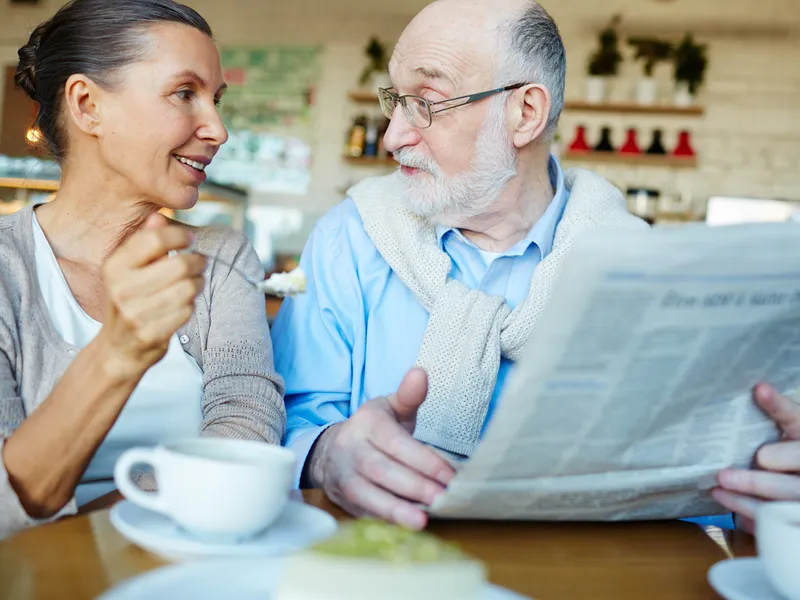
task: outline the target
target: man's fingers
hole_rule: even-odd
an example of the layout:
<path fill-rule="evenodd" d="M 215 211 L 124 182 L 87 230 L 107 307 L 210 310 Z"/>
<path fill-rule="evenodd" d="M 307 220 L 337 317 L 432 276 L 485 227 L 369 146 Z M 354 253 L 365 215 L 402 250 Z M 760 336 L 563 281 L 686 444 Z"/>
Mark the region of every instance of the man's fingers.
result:
<path fill-rule="evenodd" d="M 444 492 L 444 486 L 422 475 L 395 461 L 379 450 L 370 445 L 370 451 L 366 450 L 359 454 L 356 460 L 356 469 L 367 480 L 377 484 L 384 489 L 402 498 L 431 505 L 437 496 Z"/>
<path fill-rule="evenodd" d="M 755 518 L 756 511 L 761 502 L 760 500 L 728 491 L 720 488 L 714 488 L 711 493 L 713 498 L 729 510 L 751 520 Z"/>
<path fill-rule="evenodd" d="M 425 512 L 406 501 L 400 499 L 358 475 L 351 475 L 341 487 L 340 492 L 343 497 L 345 508 L 351 512 L 358 514 L 363 511 L 378 518 L 396 523 L 414 530 L 422 530 L 427 523 L 427 516 Z"/>
<path fill-rule="evenodd" d="M 393 409 L 398 422 L 408 425 L 409 433 L 413 432 L 414 425 L 418 408 L 425 400 L 427 393 L 427 375 L 423 369 L 415 368 L 409 371 L 404 377 L 396 393 L 392 394 L 388 397 L 390 407 Z"/>
<path fill-rule="evenodd" d="M 719 485 L 726 491 L 738 494 L 772 500 L 781 500 L 800 501 L 800 476 L 754 470 L 742 470 L 726 469 L 719 473 L 718 478 Z"/>
<path fill-rule="evenodd" d="M 759 467 L 765 470 L 788 473 L 800 473 L 800 441 L 786 441 L 767 445 L 760 448 L 756 455 L 756 462 Z"/>
<path fill-rule="evenodd" d="M 415 439 L 397 423 L 387 421 L 371 431 L 369 437 L 369 442 L 376 448 L 394 460 L 419 473 L 445 486 L 449 484 L 455 473 L 453 469 L 446 461 L 430 448 Z"/>
<path fill-rule="evenodd" d="M 764 383 L 760 383 L 754 387 L 753 394 L 757 403 L 767 414 L 770 418 L 774 420 L 785 433 L 788 438 L 795 440 L 800 440 L 800 405 L 789 398 L 780 394 L 770 385 Z"/>

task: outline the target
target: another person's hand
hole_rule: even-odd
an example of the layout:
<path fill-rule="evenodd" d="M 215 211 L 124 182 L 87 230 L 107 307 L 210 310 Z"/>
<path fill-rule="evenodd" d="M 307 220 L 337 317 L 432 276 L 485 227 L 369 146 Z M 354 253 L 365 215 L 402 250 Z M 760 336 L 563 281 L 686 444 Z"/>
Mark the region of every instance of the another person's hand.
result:
<path fill-rule="evenodd" d="M 125 376 L 140 375 L 166 355 L 171 336 L 189 320 L 193 312 L 195 298 L 203 288 L 206 257 L 188 252 L 169 256 L 170 252 L 188 248 L 192 242 L 192 234 L 184 227 L 172 225 L 161 215 L 155 214 L 148 218 L 142 229 L 130 236 L 106 261 L 103 271 L 103 279 L 106 291 L 106 306 L 103 327 L 98 337 L 102 336 L 118 360 L 119 374 Z"/>
<path fill-rule="evenodd" d="M 800 405 L 783 395 L 767 384 L 757 384 L 753 393 L 756 402 L 777 424 L 783 432 L 782 441 L 762 447 L 756 454 L 756 470 L 740 470 L 728 469 L 721 472 L 718 476 L 719 487 L 712 491 L 713 497 L 724 506 L 737 514 L 743 527 L 752 533 L 754 529 L 754 517 L 756 509 L 761 502 L 771 500 L 800 501 Z"/>
<path fill-rule="evenodd" d="M 427 395 L 427 377 L 424 371 L 414 368 L 404 378 L 397 392 L 385 398 L 376 398 L 366 403 L 347 421 L 331 426 L 320 437 L 314 448 L 309 465 L 312 484 L 322 486 L 329 498 L 353 515 L 370 515 L 415 529 L 424 529 L 428 517 L 418 504 L 430 505 L 438 495 L 442 493 L 454 474 L 453 468 L 433 450 L 412 437 L 417 411 Z"/>

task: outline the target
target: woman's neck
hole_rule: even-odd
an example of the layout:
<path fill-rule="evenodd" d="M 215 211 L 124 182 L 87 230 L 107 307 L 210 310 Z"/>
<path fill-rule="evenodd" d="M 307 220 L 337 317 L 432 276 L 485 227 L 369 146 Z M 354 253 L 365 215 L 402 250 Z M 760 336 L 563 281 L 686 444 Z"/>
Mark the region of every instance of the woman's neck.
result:
<path fill-rule="evenodd" d="M 86 169 L 76 172 L 65 169 L 61 184 L 55 200 L 37 208 L 36 213 L 37 219 L 57 257 L 75 263 L 98 267 L 128 236 L 139 228 L 149 215 L 158 210 L 157 206 L 140 199 L 132 198 L 111 181 L 94 176 Z"/>

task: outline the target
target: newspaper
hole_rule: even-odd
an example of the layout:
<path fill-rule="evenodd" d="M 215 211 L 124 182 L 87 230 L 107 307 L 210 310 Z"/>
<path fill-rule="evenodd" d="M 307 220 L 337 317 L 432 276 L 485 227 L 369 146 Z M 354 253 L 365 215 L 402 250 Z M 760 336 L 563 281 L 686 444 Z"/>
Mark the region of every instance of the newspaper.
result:
<path fill-rule="evenodd" d="M 434 516 L 450 518 L 565 520 L 630 520 L 689 517 L 727 512 L 709 494 L 718 472 L 725 467 L 750 467 L 758 447 L 779 437 L 776 426 L 752 403 L 751 386 L 764 379 L 789 394 L 800 384 L 800 228 L 795 223 L 712 228 L 693 226 L 629 233 L 596 233 L 575 244 L 523 357 L 518 362 L 480 445 L 469 460 L 462 463 L 447 491 L 429 509 Z"/>

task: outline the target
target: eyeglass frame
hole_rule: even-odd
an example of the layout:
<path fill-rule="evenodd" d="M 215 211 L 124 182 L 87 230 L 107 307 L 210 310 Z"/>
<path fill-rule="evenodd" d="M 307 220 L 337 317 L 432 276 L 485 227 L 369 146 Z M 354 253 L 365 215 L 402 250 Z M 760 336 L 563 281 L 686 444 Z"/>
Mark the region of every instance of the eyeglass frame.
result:
<path fill-rule="evenodd" d="M 433 122 L 433 116 L 452 109 L 462 107 L 500 93 L 517 89 L 530 84 L 524 83 L 515 84 L 482 92 L 470 94 L 439 101 L 433 103 L 422 97 L 414 95 L 400 95 L 387 88 L 378 88 L 379 93 L 378 98 L 381 105 L 381 91 L 394 98 L 395 104 L 403 107 L 406 120 L 414 127 L 421 129 L 426 129 L 432 126 Z M 429 116 L 428 120 L 429 124 L 424 127 L 414 125 L 408 117 L 407 108 L 401 101 L 405 98 L 413 98 L 422 101 L 423 105 L 427 108 Z M 464 103 L 434 111 L 433 107 L 439 105 L 458 101 L 461 100 L 466 100 Z"/>

